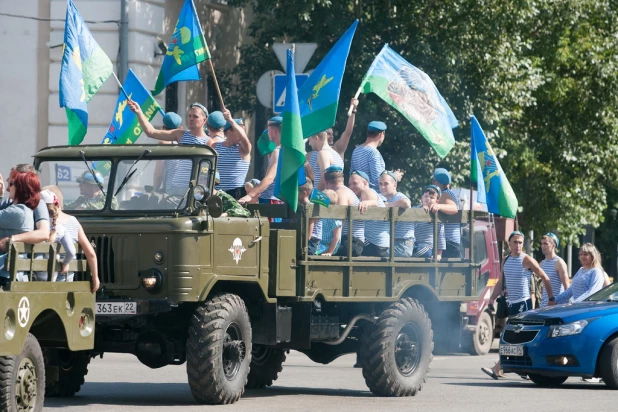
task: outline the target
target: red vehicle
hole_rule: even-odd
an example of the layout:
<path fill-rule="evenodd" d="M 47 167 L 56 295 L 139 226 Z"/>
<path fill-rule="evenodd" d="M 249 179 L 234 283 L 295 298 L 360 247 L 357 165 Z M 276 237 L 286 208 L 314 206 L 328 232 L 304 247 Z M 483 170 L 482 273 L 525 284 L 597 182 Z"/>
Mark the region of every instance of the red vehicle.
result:
<path fill-rule="evenodd" d="M 477 221 L 475 225 L 474 249 L 475 261 L 482 262 L 477 283 L 478 300 L 462 302 L 460 308 L 462 319 L 462 331 L 460 341 L 462 350 L 473 355 L 483 355 L 489 352 L 494 338 L 498 338 L 504 326 L 506 319 L 496 319 L 495 312 L 488 308 L 489 299 L 501 275 L 501 262 L 503 255 L 503 246 L 507 240 L 507 235 L 514 230 L 514 219 L 499 218 L 497 217 L 485 222 Z"/>

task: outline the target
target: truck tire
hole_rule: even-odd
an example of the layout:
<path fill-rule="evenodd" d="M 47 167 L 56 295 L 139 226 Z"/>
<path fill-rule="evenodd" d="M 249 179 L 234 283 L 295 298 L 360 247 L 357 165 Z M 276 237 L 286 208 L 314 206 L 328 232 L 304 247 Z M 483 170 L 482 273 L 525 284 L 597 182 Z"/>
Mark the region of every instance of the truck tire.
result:
<path fill-rule="evenodd" d="M 238 401 L 244 392 L 251 362 L 252 342 L 252 335 L 249 317 L 244 302 L 239 296 L 231 294 L 221 294 L 213 297 L 196 307 L 189 327 L 187 345 L 187 369 L 189 385 L 194 398 L 200 403 L 211 404 L 230 404 Z"/>
<path fill-rule="evenodd" d="M 248 379 L 246 386 L 247 389 L 261 389 L 272 385 L 274 381 L 278 379 L 278 373 L 282 371 L 282 365 L 286 359 L 286 354 L 284 349 L 276 348 L 271 348 L 264 345 L 257 345 L 253 345 L 251 361 Z"/>
<path fill-rule="evenodd" d="M 618 338 L 614 338 L 604 346 L 600 353 L 598 363 L 600 376 L 608 387 L 614 389 L 618 389 Z"/>
<path fill-rule="evenodd" d="M 563 383 L 569 378 L 566 376 L 548 376 L 536 374 L 528 374 L 531 381 L 538 385 L 542 387 L 558 387 Z"/>
<path fill-rule="evenodd" d="M 493 323 L 491 317 L 487 312 L 483 312 L 478 320 L 477 326 L 475 331 L 469 335 L 468 339 L 471 339 L 468 343 L 468 353 L 475 356 L 486 355 L 490 351 L 493 340 Z"/>
<path fill-rule="evenodd" d="M 20 411 L 39 412 L 43 410 L 43 405 L 45 394 L 45 365 L 43 355 L 39 344 L 37 340 L 32 334 L 28 334 L 21 353 L 15 356 L 10 356 L 0 357 L 0 411 Z"/>
<path fill-rule="evenodd" d="M 369 340 L 369 347 L 362 350 L 364 360 L 361 362 L 366 383 L 373 394 L 380 396 L 414 396 L 421 390 L 426 378 L 432 358 L 433 344 L 433 333 L 429 316 L 421 304 L 412 298 L 405 298 L 394 303 L 380 315 L 374 332 Z"/>
<path fill-rule="evenodd" d="M 86 351 L 72 351 L 64 349 L 45 349 L 45 357 L 49 356 L 54 362 L 50 365 L 58 367 L 58 380 L 54 381 L 46 380 L 46 390 L 45 388 L 46 397 L 71 397 L 78 393 L 85 381 L 85 377 L 88 372 L 88 366 L 90 362 L 90 352 Z M 54 351 L 57 353 L 50 353 Z"/>

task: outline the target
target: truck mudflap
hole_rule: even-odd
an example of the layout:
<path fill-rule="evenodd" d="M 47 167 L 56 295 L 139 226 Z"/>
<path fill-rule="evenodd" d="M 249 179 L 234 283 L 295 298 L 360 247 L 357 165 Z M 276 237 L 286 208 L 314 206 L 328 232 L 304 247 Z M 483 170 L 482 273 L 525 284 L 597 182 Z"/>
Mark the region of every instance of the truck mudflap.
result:
<path fill-rule="evenodd" d="M 130 299 L 97 299 L 95 311 L 96 318 L 96 322 L 108 322 L 116 320 L 167 312 L 171 311 L 173 305 L 170 299 L 163 299 L 134 300 Z"/>

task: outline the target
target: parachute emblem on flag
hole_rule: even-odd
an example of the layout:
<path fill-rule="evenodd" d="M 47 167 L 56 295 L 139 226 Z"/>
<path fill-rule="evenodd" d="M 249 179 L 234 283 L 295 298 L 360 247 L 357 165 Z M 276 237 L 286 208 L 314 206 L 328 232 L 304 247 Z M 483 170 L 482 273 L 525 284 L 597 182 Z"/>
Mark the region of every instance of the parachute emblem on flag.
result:
<path fill-rule="evenodd" d="M 181 58 L 180 56 L 185 52 L 181 50 L 178 44 L 180 41 L 180 45 L 187 44 L 191 39 L 191 32 L 189 28 L 185 27 L 180 28 L 175 30 L 173 34 L 170 42 L 168 46 L 168 51 L 165 53 L 170 56 L 173 56 L 177 64 L 180 65 L 182 64 Z"/>
<path fill-rule="evenodd" d="M 126 107 L 128 99 L 127 101 L 126 99 L 124 100 L 118 104 L 118 107 L 115 116 L 115 120 L 119 126 L 119 128 L 122 128 L 123 122 L 123 112 Z M 132 93 L 127 97 L 130 99 L 132 95 Z M 112 128 L 112 132 L 114 131 Z M 114 125 L 111 126 L 114 127 Z"/>
<path fill-rule="evenodd" d="M 334 76 L 327 78 L 325 73 L 317 84 L 312 88 L 313 93 L 311 94 L 307 100 L 307 104 L 308 104 L 310 111 L 313 111 L 312 104 L 312 100 L 318 98 L 321 89 L 334 79 Z"/>
<path fill-rule="evenodd" d="M 496 162 L 495 155 L 492 149 L 488 146 L 486 151 L 478 152 L 479 163 L 481 167 L 484 178 L 485 184 L 485 192 L 489 194 L 491 182 L 491 178 L 500 175 Z"/>

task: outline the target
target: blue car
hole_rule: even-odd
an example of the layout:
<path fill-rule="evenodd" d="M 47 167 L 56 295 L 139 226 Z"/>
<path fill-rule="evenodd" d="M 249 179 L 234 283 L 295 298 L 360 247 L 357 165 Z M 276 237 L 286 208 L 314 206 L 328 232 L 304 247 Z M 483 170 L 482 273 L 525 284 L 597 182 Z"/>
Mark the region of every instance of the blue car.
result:
<path fill-rule="evenodd" d="M 606 385 L 613 389 L 618 389 L 618 284 L 613 284 L 592 295 L 584 301 L 579 303 L 559 305 L 531 311 L 510 317 L 501 336 L 499 349 L 501 365 L 504 371 L 525 375 L 538 385 L 548 387 L 559 386 L 571 376 L 589 378 L 595 377 L 602 378 Z"/>

